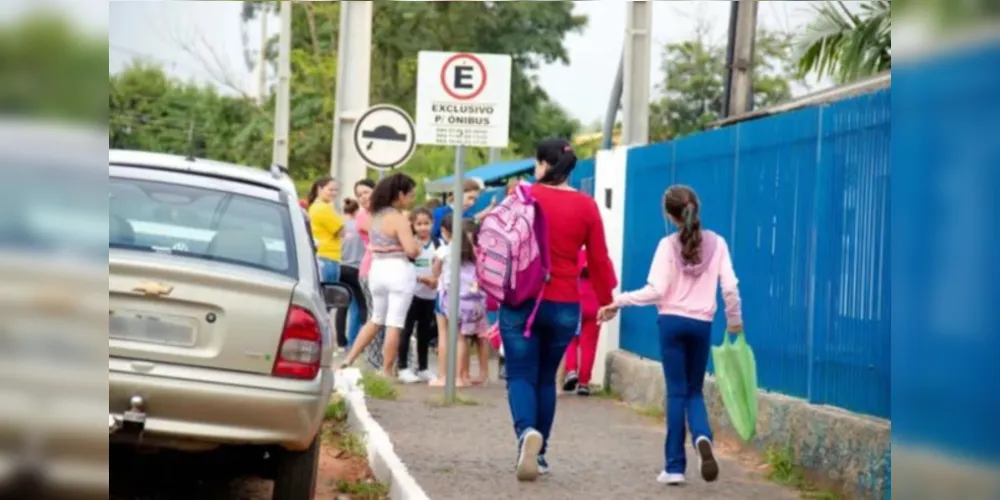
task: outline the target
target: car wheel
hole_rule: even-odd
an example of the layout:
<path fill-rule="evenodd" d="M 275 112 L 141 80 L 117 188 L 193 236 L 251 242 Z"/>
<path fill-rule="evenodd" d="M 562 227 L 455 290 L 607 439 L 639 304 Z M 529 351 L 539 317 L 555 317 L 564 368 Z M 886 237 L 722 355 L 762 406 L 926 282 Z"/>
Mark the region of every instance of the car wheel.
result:
<path fill-rule="evenodd" d="M 272 499 L 277 500 L 309 500 L 313 499 L 317 474 L 317 470 L 320 446 L 320 438 L 318 434 L 308 449 L 298 452 L 283 450 L 276 456 L 274 485 Z"/>

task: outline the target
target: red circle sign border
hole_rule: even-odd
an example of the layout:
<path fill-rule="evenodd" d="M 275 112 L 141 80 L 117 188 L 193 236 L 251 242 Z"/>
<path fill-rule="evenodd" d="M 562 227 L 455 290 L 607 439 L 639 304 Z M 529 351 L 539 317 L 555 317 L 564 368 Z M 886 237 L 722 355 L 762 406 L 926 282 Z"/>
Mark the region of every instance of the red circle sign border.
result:
<path fill-rule="evenodd" d="M 457 100 L 468 100 L 473 99 L 479 95 L 484 90 L 487 83 L 487 73 L 485 64 L 476 56 L 470 53 L 458 53 L 448 58 L 442 66 L 440 73 L 440 82 L 444 90 L 448 95 Z M 446 77 L 447 69 L 452 62 L 463 57 L 471 59 L 479 68 L 482 74 L 482 80 L 478 88 L 470 94 L 466 96 L 462 96 L 456 93 L 448 86 Z"/>

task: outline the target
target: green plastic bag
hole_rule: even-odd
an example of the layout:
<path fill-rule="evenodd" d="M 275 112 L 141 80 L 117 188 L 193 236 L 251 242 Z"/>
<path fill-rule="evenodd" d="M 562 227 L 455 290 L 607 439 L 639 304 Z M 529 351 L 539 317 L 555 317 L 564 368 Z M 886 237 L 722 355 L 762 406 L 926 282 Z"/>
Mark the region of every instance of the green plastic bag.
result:
<path fill-rule="evenodd" d="M 738 335 L 735 341 L 731 341 L 730 334 L 726 333 L 722 345 L 712 347 L 712 356 L 715 369 L 716 383 L 729 417 L 734 428 L 743 440 L 747 442 L 754 437 L 756 431 L 757 409 L 757 378 L 755 358 L 752 350 L 742 333 Z"/>

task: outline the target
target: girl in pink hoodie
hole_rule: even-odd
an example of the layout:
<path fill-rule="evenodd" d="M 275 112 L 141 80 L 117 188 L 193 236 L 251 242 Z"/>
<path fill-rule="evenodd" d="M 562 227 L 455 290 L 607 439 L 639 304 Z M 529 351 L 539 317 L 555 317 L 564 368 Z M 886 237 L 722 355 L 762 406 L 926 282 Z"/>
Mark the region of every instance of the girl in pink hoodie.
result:
<path fill-rule="evenodd" d="M 702 392 L 710 350 L 712 321 L 715 315 L 717 290 L 721 284 L 729 333 L 742 333 L 742 318 L 738 284 L 727 244 L 721 236 L 701 228 L 698 197 L 693 190 L 685 186 L 672 186 L 666 192 L 664 198 L 665 215 L 680 231 L 661 240 L 655 254 L 646 286 L 638 290 L 622 294 L 598 313 L 602 320 L 610 319 L 621 306 L 656 305 L 659 313 L 658 322 L 662 364 L 666 381 L 667 403 L 667 435 L 665 445 L 665 468 L 656 479 L 661 483 L 675 485 L 683 483 L 686 466 L 685 443 L 687 423 L 690 428 L 702 478 L 710 482 L 717 479 L 720 470 L 712 446 L 712 435 Z"/>

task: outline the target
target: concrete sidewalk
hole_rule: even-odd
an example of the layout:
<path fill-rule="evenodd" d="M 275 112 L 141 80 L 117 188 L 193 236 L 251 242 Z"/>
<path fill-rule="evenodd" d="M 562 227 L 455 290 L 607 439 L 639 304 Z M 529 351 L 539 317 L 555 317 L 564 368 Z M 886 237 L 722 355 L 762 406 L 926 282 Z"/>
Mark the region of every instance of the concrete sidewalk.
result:
<path fill-rule="evenodd" d="M 374 417 L 387 432 L 400 458 L 430 498 L 435 500 L 566 499 L 644 499 L 665 498 L 700 500 L 718 499 L 763 500 L 795 499 L 799 496 L 793 491 L 767 482 L 719 449 L 722 470 L 719 482 L 707 484 L 698 478 L 693 450 L 689 449 L 688 485 L 668 488 L 654 481 L 663 465 L 663 428 L 654 419 L 640 415 L 618 402 L 599 397 L 583 398 L 574 395 L 560 396 L 555 427 L 547 456 L 553 473 L 533 483 L 518 483 L 513 472 L 516 449 L 503 382 L 494 382 L 489 387 L 464 389 L 460 392 L 462 403 L 447 408 L 441 405 L 443 391 L 423 385 L 399 386 L 400 396 L 396 401 L 368 400 L 368 407 Z"/>

